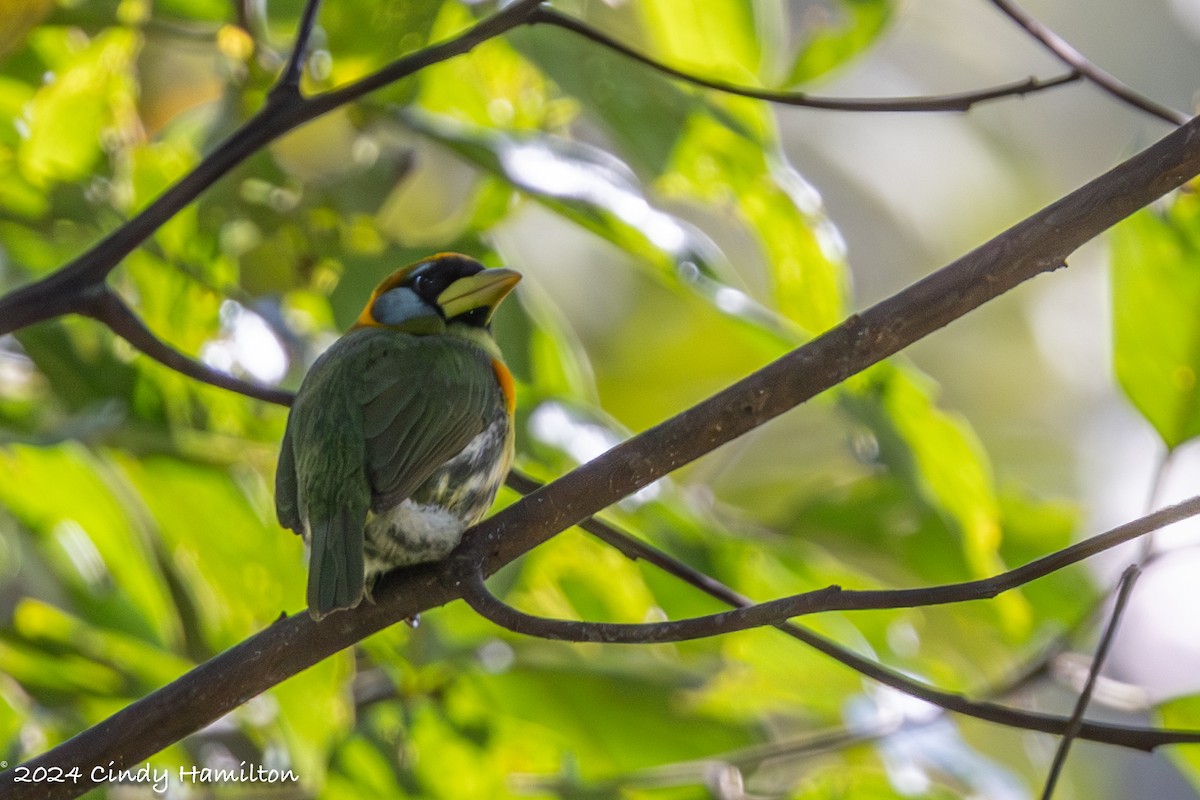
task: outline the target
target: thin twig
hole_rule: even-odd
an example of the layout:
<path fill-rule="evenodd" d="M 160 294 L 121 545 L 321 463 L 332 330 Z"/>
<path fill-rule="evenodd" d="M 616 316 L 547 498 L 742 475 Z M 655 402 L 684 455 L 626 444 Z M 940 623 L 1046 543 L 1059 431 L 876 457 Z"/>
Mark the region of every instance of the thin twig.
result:
<path fill-rule="evenodd" d="M 1001 680 L 980 690 L 980 696 L 992 698 L 1009 696 L 1027 686 L 1034 681 L 1046 675 L 1050 667 L 1058 657 L 1069 650 L 1072 637 L 1088 625 L 1101 608 L 1110 590 L 1106 590 L 1100 597 L 1090 601 L 1087 610 L 1054 634 L 1051 638 L 1038 646 L 1036 652 L 1026 657 L 1024 661 Z"/>
<path fill-rule="evenodd" d="M 1123 572 L 1115 587 L 1117 594 L 1107 623 L 1099 641 L 1083 688 L 1078 698 L 1071 718 L 1073 723 L 1060 742 L 1044 783 L 1042 800 L 1051 800 L 1058 780 L 1063 769 L 1073 740 L 1077 734 L 1077 722 L 1082 719 L 1090 702 L 1101 669 L 1106 659 L 1120 621 L 1127 607 L 1134 586 L 1153 550 L 1154 533 L 1142 538 L 1137 562 L 1129 565 Z M 1173 460 L 1174 450 L 1167 450 L 1155 469 L 1146 504 L 1148 510 L 1158 507 Z M 1114 592 L 1111 587 L 1102 597 L 1106 598 Z"/>
<path fill-rule="evenodd" d="M 771 90 L 742 86 L 693 74 L 659 61 L 578 20 L 547 7 L 536 9 L 529 19 L 530 24 L 546 24 L 570 31 L 652 69 L 686 82 L 725 93 L 784 105 L 816 109 L 858 112 L 965 112 L 977 104 L 1005 97 L 1022 96 L 1050 89 L 1079 80 L 1082 75 L 1076 70 L 1048 79 L 1030 78 L 980 90 L 929 96 L 886 98 L 834 98 L 814 96 L 800 92 Z"/>
<path fill-rule="evenodd" d="M 1057 58 L 1110 95 L 1125 103 L 1174 125 L 1186 123 L 1191 116 L 1177 110 L 1158 103 L 1142 95 L 1093 63 L 1063 38 L 1009 0 L 990 0 L 994 5 L 1040 43 Z"/>
<path fill-rule="evenodd" d="M 1003 682 L 997 684 L 984 693 L 985 696 L 1006 696 L 1044 674 L 1056 658 L 1070 649 L 1070 641 L 1094 619 L 1118 590 L 1123 586 L 1125 578 L 1123 573 L 1120 578 L 1106 587 L 1088 604 L 1088 608 L 1049 641 L 1040 647 L 1037 655 L 1030 659 Z M 1167 451 L 1157 464 L 1144 508 L 1147 513 L 1160 505 L 1166 479 L 1175 451 Z M 1152 559 L 1152 548 L 1155 537 L 1153 533 L 1142 538 L 1138 564 L 1144 569 Z"/>
<path fill-rule="evenodd" d="M 1030 720 L 1029 712 L 990 702 L 972 700 L 960 694 L 949 692 L 918 681 L 853 652 L 809 629 L 791 622 L 783 622 L 775 625 L 777 629 L 869 679 L 948 711 L 1013 728 L 1038 729 L 1039 720 Z M 590 517 L 578 523 L 580 527 L 632 559 L 645 561 L 715 598 L 735 607 L 742 608 L 754 605 L 753 601 L 719 581 L 655 547 L 596 517 Z M 516 470 L 511 470 L 506 485 L 524 495 L 539 488 L 543 484 Z"/>
<path fill-rule="evenodd" d="M 638 644 L 685 641 L 780 623 L 792 617 L 821 612 L 922 607 L 991 598 L 1178 521 L 1200 514 L 1200 495 L 1152 513 L 1008 571 L 987 578 L 915 589 L 847 590 L 836 585 L 728 611 L 680 620 L 650 623 L 617 623 L 583 622 L 532 616 L 505 604 L 487 589 L 481 569 L 483 540 L 477 539 L 455 556 L 464 598 L 480 615 L 509 630 L 541 638 L 570 641 Z"/>
<path fill-rule="evenodd" d="M 291 53 L 271 93 L 283 93 L 300 98 L 300 90 L 299 86 L 305 60 L 307 56 L 310 42 L 321 0 L 306 0 Z"/>
<path fill-rule="evenodd" d="M 1042 800 L 1051 800 L 1058 779 L 1065 764 L 1072 742 L 1077 738 L 1099 674 L 1114 639 L 1117 628 L 1125 610 L 1140 571 L 1136 565 L 1131 565 L 1123 572 L 1113 611 L 1104 631 L 1091 664 L 1086 682 L 1078 698 L 1054 757 L 1043 788 Z"/>
<path fill-rule="evenodd" d="M 504 627 L 526 634 L 525 625 L 530 618 L 506 606 L 489 592 L 478 569 L 472 569 L 466 553 L 460 552 L 457 563 L 455 586 L 461 591 L 463 597 L 477 612 Z M 1134 735 L 1128 727 L 1081 721 L 1078 728 L 1078 737 L 1114 743 L 1110 736 L 1119 735 L 1126 746 L 1138 747 L 1131 743 L 1146 734 Z M 1035 712 L 1021 712 L 1024 728 L 1042 732 L 1064 734 L 1071 722 L 1069 718 Z M 1172 743 L 1200 742 L 1200 731 L 1160 731 L 1160 735 L 1170 736 Z M 670 641 L 672 638 L 656 638 L 652 641 Z M 1124 728 L 1118 735 L 1114 728 Z M 577 639 L 581 641 L 596 641 L 593 639 Z"/>
<path fill-rule="evenodd" d="M 177 351 L 155 336 L 117 293 L 102 284 L 99 291 L 88 295 L 88 303 L 79 312 L 100 321 L 142 353 L 170 368 L 196 380 L 253 398 L 289 407 L 295 396 L 285 390 L 249 382 L 212 368 Z"/>

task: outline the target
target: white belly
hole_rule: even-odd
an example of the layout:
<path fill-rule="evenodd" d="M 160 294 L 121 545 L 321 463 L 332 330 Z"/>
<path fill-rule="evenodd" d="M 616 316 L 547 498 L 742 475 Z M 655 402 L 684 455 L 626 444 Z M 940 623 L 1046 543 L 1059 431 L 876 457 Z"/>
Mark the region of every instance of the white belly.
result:
<path fill-rule="evenodd" d="M 506 417 L 500 416 L 454 457 L 434 471 L 411 496 L 392 507 L 369 513 L 365 527 L 364 558 L 367 579 L 396 567 L 442 560 L 459 544 L 465 530 L 484 516 L 491 505 L 511 463 L 513 431 Z"/>
<path fill-rule="evenodd" d="M 378 515 L 369 512 L 365 534 L 372 547 L 368 548 L 365 569 L 367 577 L 385 572 L 393 567 L 442 560 L 457 546 L 467 525 L 452 513 L 437 505 L 421 505 L 407 499 Z"/>

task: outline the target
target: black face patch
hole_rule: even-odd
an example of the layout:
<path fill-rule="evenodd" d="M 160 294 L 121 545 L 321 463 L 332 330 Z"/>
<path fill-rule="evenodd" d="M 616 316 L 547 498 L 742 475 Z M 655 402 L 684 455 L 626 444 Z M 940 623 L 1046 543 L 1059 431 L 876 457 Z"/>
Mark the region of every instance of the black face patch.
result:
<path fill-rule="evenodd" d="M 456 255 L 447 255 L 418 265 L 409 275 L 403 283 L 421 298 L 436 307 L 438 297 L 454 281 L 483 271 L 483 266 L 473 259 Z"/>

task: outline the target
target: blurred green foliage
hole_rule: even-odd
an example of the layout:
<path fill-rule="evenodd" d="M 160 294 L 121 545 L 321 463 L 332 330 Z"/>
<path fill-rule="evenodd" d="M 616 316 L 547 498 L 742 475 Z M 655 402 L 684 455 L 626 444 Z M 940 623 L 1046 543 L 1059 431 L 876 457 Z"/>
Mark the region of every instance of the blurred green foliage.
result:
<path fill-rule="evenodd" d="M 563 31 L 543 26 L 488 43 L 298 129 L 250 159 L 164 226 L 109 279 L 155 332 L 179 349 L 244 377 L 292 386 L 385 273 L 432 250 L 459 250 L 530 273 L 497 322 L 498 337 L 520 381 L 518 466 L 547 480 L 837 323 L 853 305 L 839 237 L 812 190 L 782 156 L 771 108 L 675 83 Z M 929 709 L 879 689 L 852 672 L 769 629 L 687 644 L 613 648 L 536 641 L 501 633 L 458 603 L 382 633 L 298 676 L 153 759 L 156 766 L 252 762 L 296 771 L 304 797 L 718 797 L 734 780 L 760 797 L 950 797 L 1033 769 L 1014 751 L 965 740 L 951 721 L 936 721 L 939 747 L 958 754 L 962 770 L 917 754 L 900 766 L 889 739 L 871 733 L 898 713 L 928 722 Z M 141 356 L 92 321 L 64 318 L 0 341 L 0 757 L 11 765 L 69 737 L 303 604 L 302 543 L 275 525 L 270 487 L 285 410 L 193 382 Z M 742 592 L 761 599 L 825 586 L 902 587 L 980 577 L 1065 545 L 1075 528 L 1071 508 L 995 485 L 986 453 L 964 419 L 939 407 L 934 383 L 901 360 L 880 366 L 750 438 L 632 496 L 605 516 Z M 0 290 L 51 272 L 149 202 L 258 108 L 286 51 L 301 3 L 239 4 L 197 0 L 48 3 L 26 20 L 0 0 Z M 782 0 L 650 3 L 564 3 L 562 9 L 670 63 L 742 84 L 789 85 L 818 78 L 872 44 L 893 11 L 884 0 L 829 0 L 804 16 Z M 1093 589 L 1069 570 L 994 603 L 926 610 L 821 615 L 805 623 L 865 656 L 954 690 L 980 686 L 1018 666 L 1025 651 L 1089 605 Z M 494 585 L 532 613 L 634 622 L 717 611 L 719 603 L 572 530 L 503 571 Z M 335 87 L 471 24 L 492 5 L 445 0 L 345 0 L 323 9 L 304 83 L 309 92 Z M 1176 360 L 1148 374 L 1118 310 L 1118 375 L 1170 445 L 1194 434 L 1194 362 Z M 594 300 L 595 316 L 567 315 L 554 289 L 563 279 L 523 264 L 513 239 L 529 241 L 546 215 L 578 229 L 607 254 L 603 272 L 574 264 L 552 234 L 535 243 Z M 1117 241 L 1124 264 L 1171 240 L 1176 255 L 1189 250 L 1192 210 L 1183 204 L 1169 217 L 1145 217 Z M 852 747 L 807 747 L 812 734 L 846 728 Z M 1183 289 L 1142 286 L 1130 298 L 1164 290 L 1190 309 Z M 697 220 L 727 232 L 720 247 Z M 1141 266 L 1117 274 L 1148 281 Z"/>

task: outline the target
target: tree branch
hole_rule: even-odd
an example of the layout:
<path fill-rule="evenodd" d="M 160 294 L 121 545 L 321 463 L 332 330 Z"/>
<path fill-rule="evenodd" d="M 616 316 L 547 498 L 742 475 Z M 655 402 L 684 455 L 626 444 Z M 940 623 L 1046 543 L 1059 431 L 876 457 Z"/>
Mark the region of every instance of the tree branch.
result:
<path fill-rule="evenodd" d="M 1014 728 L 1042 730 L 1043 718 L 1026 711 L 995 703 L 978 701 L 922 683 L 851 651 L 805 627 L 787 621 L 773 625 L 777 629 L 847 667 L 872 680 L 948 711 Z M 753 601 L 717 580 L 657 548 L 595 517 L 589 517 L 577 525 L 630 558 L 643 560 L 733 607 L 742 608 L 756 605 Z M 509 475 L 507 485 L 524 495 L 543 485 L 514 469 Z"/>
<path fill-rule="evenodd" d="M 645 643 L 678 641 L 693 638 L 690 623 L 737 615 L 741 611 L 752 611 L 772 604 L 767 602 L 754 607 L 672 623 L 626 624 L 576 623 L 532 617 L 505 605 L 487 590 L 482 574 L 468 558 L 469 547 L 455 556 L 459 570 L 456 585 L 464 599 L 482 616 L 507 629 L 520 633 L 568 641 Z M 1165 744 L 1200 743 L 1200 731 L 1154 729 L 1096 723 L 1034 712 L 1020 712 L 1022 727 L 1029 730 L 1064 735 L 1073 729 L 1078 737 L 1137 749 L 1150 750 Z M 881 603 L 870 608 L 891 608 L 900 606 L 887 603 L 887 595 L 904 595 L 906 590 L 855 593 L 877 595 Z M 607 635 L 636 629 L 647 634 L 635 639 Z M 799 597 L 838 597 L 837 587 L 830 587 L 836 591 L 824 590 Z M 815 610 L 847 610 L 835 604 Z M 1194 513 L 1200 513 L 1200 498 L 1194 498 Z M 605 635 L 598 637 L 591 636 L 592 631 L 603 631 Z M 679 632 L 679 636 L 665 635 L 673 629 Z"/>
<path fill-rule="evenodd" d="M 481 569 L 484 539 L 476 539 L 452 557 L 463 597 L 480 615 L 509 630 L 535 637 L 567 641 L 636 644 L 686 641 L 781 623 L 792 617 L 830 611 L 875 610 L 920 607 L 989 599 L 1161 528 L 1200 513 L 1200 495 L 1054 552 L 1011 570 L 987 578 L 916 589 L 880 590 L 850 590 L 832 586 L 715 614 L 674 621 L 647 623 L 617 623 L 583 622 L 532 616 L 505 604 L 487 589 Z"/>
<path fill-rule="evenodd" d="M 965 112 L 977 104 L 1005 97 L 1022 96 L 1050 89 L 1081 79 L 1081 73 L 1076 70 L 1048 79 L 1031 78 L 985 89 L 941 95 L 891 98 L 834 98 L 814 96 L 800 92 L 761 89 L 742 86 L 693 74 L 654 59 L 576 19 L 546 7 L 540 7 L 530 16 L 529 23 L 551 25 L 574 33 L 661 73 L 686 82 L 725 93 L 784 105 L 817 109 L 859 112 Z"/>
<path fill-rule="evenodd" d="M 1174 125 L 1179 125 L 1188 121 L 1191 116 L 1158 103 L 1142 95 L 1093 63 L 1068 42 L 1028 13 L 1009 0 L 991 0 L 992 4 L 1011 19 L 1056 57 L 1086 79 L 1120 101 Z"/>
<path fill-rule="evenodd" d="M 1101 669 L 1106 659 L 1119 624 L 1141 570 L 1135 565 L 1130 565 L 1122 574 L 1119 589 L 1111 616 L 1102 635 L 1084 686 L 1078 698 L 1054 757 L 1043 788 L 1042 800 L 1051 800 L 1058 779 L 1065 764 L 1072 742 L 1078 736 Z"/>
<path fill-rule="evenodd" d="M 0 298 L 0 335 L 61 315 L 80 312 L 85 305 L 87 292 L 103 282 L 116 265 L 167 221 L 225 174 L 279 136 L 329 111 L 434 64 L 470 51 L 477 45 L 524 23 L 541 0 L 519 0 L 453 38 L 405 56 L 377 71 L 343 87 L 305 99 L 297 93 L 272 91 L 260 111 L 220 144 L 189 173 L 165 191 L 147 207 L 77 258 L 47 277 L 21 287 Z"/>
<path fill-rule="evenodd" d="M 1200 121 L 1192 120 L 1117 167 L 1023 221 L 939 271 L 879 303 L 692 408 L 636 436 L 491 517 L 471 530 L 470 539 L 480 539 L 488 574 L 589 515 L 856 374 L 1035 275 L 1060 267 L 1070 252 L 1122 219 L 1200 173 Z M 458 590 L 449 578 L 447 563 L 395 571 L 382 579 L 375 592 L 376 602 L 314 622 L 303 614 L 284 619 L 32 761 L 28 766 L 133 764 L 215 720 L 257 694 L 380 629 L 457 598 Z M 0 793 L 7 798 L 71 796 L 88 786 L 15 784 L 12 770 L 0 776 Z M 1178 732 L 1113 733 L 1113 743 L 1146 748 L 1185 739 Z"/>
<path fill-rule="evenodd" d="M 250 397 L 289 407 L 294 397 L 291 392 L 246 381 L 212 368 L 177 351 L 155 336 L 121 297 L 105 284 L 99 284 L 96 290 L 85 295 L 77 312 L 100 321 L 142 353 L 170 368 L 198 381 L 239 393 Z"/>
<path fill-rule="evenodd" d="M 321 0 L 306 0 L 291 53 L 272 92 L 290 95 L 296 98 L 300 98 L 300 90 L 299 86 L 304 64 Z"/>

